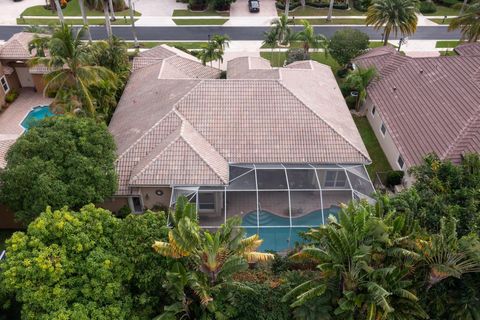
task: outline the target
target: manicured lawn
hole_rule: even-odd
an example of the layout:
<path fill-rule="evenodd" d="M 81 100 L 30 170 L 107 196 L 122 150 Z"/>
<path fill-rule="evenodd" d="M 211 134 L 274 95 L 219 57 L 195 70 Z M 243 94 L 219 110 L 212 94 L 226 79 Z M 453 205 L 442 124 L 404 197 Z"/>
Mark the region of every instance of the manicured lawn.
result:
<path fill-rule="evenodd" d="M 453 20 L 452 18 L 448 18 L 444 20 L 442 17 L 442 19 L 432 18 L 434 19 L 429 19 L 430 21 L 440 24 L 448 25 Z"/>
<path fill-rule="evenodd" d="M 433 13 L 423 14 L 426 16 L 446 16 L 444 15 L 451 16 L 456 16 L 459 14 L 460 10 L 459 8 L 456 9 L 449 7 L 438 5 L 436 5 L 437 10 Z"/>
<path fill-rule="evenodd" d="M 365 25 L 365 20 L 363 19 L 351 19 L 345 18 L 347 19 L 341 18 L 337 19 L 333 19 L 330 21 L 326 21 L 326 19 L 321 18 L 323 19 L 295 19 L 295 24 L 299 25 L 301 24 L 301 20 L 307 20 L 310 24 L 315 25 Z"/>
<path fill-rule="evenodd" d="M 383 46 L 383 42 L 381 41 L 370 41 L 369 46 L 371 48 L 375 48 Z"/>
<path fill-rule="evenodd" d="M 392 170 L 392 169 L 372 129 L 366 117 L 359 117 L 353 116 L 354 121 L 358 129 L 369 154 L 372 161 L 371 165 L 367 166 L 367 170 L 369 174 L 372 181 L 375 179 L 377 172 L 384 172 Z"/>
<path fill-rule="evenodd" d="M 227 19 L 173 19 L 174 23 L 177 25 L 222 25 L 229 20 Z"/>
<path fill-rule="evenodd" d="M 191 11 L 187 9 L 177 9 L 173 11 L 173 17 L 180 16 L 229 16 L 229 12 L 218 12 L 213 9 L 214 8 L 210 8 L 204 11 Z"/>
<path fill-rule="evenodd" d="M 383 42 L 379 41 L 370 41 L 369 47 L 372 48 L 380 47 L 383 46 Z M 289 47 L 287 48 L 302 48 L 302 43 L 300 42 L 291 42 Z M 263 49 L 270 48 L 272 47 L 264 44 L 261 48 Z M 279 48 L 277 45 L 275 48 Z"/>
<path fill-rule="evenodd" d="M 57 13 L 50 10 L 45 9 L 43 5 L 36 5 L 38 6 L 33 6 L 26 9 L 22 12 L 21 16 L 57 16 Z M 78 0 L 71 0 L 64 9 L 62 9 L 64 16 L 81 16 L 80 8 L 79 7 Z M 87 16 L 104 16 L 103 11 L 91 10 L 87 8 Z M 129 10 L 124 10 L 115 13 L 115 15 L 122 16 L 129 16 Z M 137 16 L 142 15 L 138 12 L 133 13 Z"/>
<path fill-rule="evenodd" d="M 59 24 L 59 19 L 29 19 L 17 18 L 16 20 L 18 25 L 44 25 Z M 130 24 L 130 19 L 125 20 L 123 17 L 117 17 L 116 21 L 112 22 L 111 21 L 112 25 L 126 25 Z M 73 25 L 83 25 L 83 19 L 65 19 L 65 23 Z M 103 19 L 88 19 L 89 25 L 105 25 L 105 20 Z M 137 20 L 139 19 L 134 19 Z"/>
<path fill-rule="evenodd" d="M 289 16 L 301 17 L 299 16 L 328 16 L 328 8 L 316 8 L 308 6 L 304 7 L 299 7 L 294 10 L 290 10 Z M 333 16 L 363 16 L 366 14 L 363 12 L 361 12 L 353 8 L 349 10 L 343 10 L 333 9 Z M 285 12 L 282 10 L 277 10 L 279 15 Z"/>
<path fill-rule="evenodd" d="M 334 73 L 341 67 L 338 64 L 331 56 L 325 57 L 325 54 L 322 52 L 314 52 L 310 54 L 311 59 L 324 64 L 329 65 Z M 283 66 L 283 63 L 286 59 L 286 52 L 273 52 L 273 54 L 270 52 L 261 52 L 260 55 L 264 58 L 270 60 L 273 67 L 278 67 Z"/>
<path fill-rule="evenodd" d="M 460 41 L 456 40 L 449 40 L 447 41 L 437 41 L 436 44 L 436 48 L 453 48 L 459 45 L 460 43 Z"/>
<path fill-rule="evenodd" d="M 207 45 L 207 42 L 140 42 L 140 48 L 152 48 L 159 45 L 164 44 L 166 44 L 170 46 L 182 47 L 186 49 L 201 49 L 203 45 Z M 129 48 L 133 48 L 134 46 L 134 42 L 127 42 L 127 44 Z"/>

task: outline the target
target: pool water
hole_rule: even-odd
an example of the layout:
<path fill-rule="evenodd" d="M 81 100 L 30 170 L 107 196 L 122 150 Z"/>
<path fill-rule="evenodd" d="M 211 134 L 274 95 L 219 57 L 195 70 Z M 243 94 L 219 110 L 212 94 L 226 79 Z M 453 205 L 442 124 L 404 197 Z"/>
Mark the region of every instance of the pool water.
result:
<path fill-rule="evenodd" d="M 246 227 L 245 230 L 248 236 L 258 233 L 263 242 L 259 249 L 261 251 L 273 250 L 279 252 L 294 248 L 296 243 L 301 244 L 303 240 L 298 233 L 307 231 L 312 227 L 316 227 L 323 224 L 322 211 L 315 211 L 303 216 L 296 218 L 292 218 L 292 227 L 290 227 L 290 219 L 276 215 L 266 211 L 261 211 L 259 215 L 259 223 L 260 227 L 256 228 L 257 224 L 257 212 L 251 212 L 244 216 L 242 222 L 242 226 Z M 338 218 L 339 207 L 335 206 L 324 210 L 325 222 L 330 214 Z"/>
<path fill-rule="evenodd" d="M 37 106 L 30 111 L 21 123 L 21 126 L 26 130 L 30 129 L 37 122 L 44 119 L 44 118 L 54 116 L 54 113 L 50 110 L 49 106 Z"/>

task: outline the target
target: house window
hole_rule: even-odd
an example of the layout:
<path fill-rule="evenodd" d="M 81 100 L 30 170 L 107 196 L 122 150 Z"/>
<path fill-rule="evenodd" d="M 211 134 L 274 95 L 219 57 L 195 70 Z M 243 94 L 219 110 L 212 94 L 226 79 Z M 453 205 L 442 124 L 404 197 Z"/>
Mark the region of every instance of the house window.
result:
<path fill-rule="evenodd" d="M 403 169 L 404 165 L 404 161 L 402 157 L 400 155 L 397 160 L 397 162 L 400 168 Z"/>
<path fill-rule="evenodd" d="M 381 125 L 381 128 L 380 128 L 383 135 L 384 137 L 385 135 L 387 130 L 385 125 L 384 124 L 383 122 Z"/>
<path fill-rule="evenodd" d="M 133 208 L 133 212 L 136 213 L 144 212 L 143 211 L 143 207 L 142 202 L 140 197 L 136 196 L 137 197 L 131 197 L 131 203 Z"/>
<path fill-rule="evenodd" d="M 213 193 L 199 193 L 198 203 L 199 209 L 200 210 L 215 210 L 215 194 Z"/>
<path fill-rule="evenodd" d="M 373 116 L 374 116 L 376 111 L 376 107 L 374 104 L 371 110 L 372 117 Z"/>
<path fill-rule="evenodd" d="M 346 184 L 347 179 L 346 175 L 344 171 L 326 171 L 325 186 L 327 188 L 344 188 Z"/>
<path fill-rule="evenodd" d="M 5 93 L 9 93 L 8 92 L 10 89 L 7 81 L 5 76 L 2 76 L 0 79 L 0 83 Z"/>

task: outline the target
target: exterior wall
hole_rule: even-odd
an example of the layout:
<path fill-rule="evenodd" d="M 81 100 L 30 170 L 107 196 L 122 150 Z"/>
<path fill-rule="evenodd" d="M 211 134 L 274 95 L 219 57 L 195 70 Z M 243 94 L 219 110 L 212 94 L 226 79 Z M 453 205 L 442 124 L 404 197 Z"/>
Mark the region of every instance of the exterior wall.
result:
<path fill-rule="evenodd" d="M 127 206 L 128 206 L 128 198 L 126 197 L 113 197 L 108 199 L 107 199 L 102 203 L 97 204 L 97 206 L 108 210 L 114 213 L 118 212 L 122 207 Z"/>
<path fill-rule="evenodd" d="M 382 120 L 380 111 L 378 105 L 376 108 L 375 114 L 373 117 L 372 114 L 373 102 L 368 98 L 365 103 L 365 107 L 367 112 L 367 118 L 389 162 L 391 166 L 394 170 L 401 170 L 406 171 L 406 165 L 405 164 L 403 170 L 397 162 L 398 158 L 400 154 L 392 138 L 388 129 L 384 136 L 381 131 Z"/>
<path fill-rule="evenodd" d="M 4 105 L 5 101 L 5 93 L 3 89 L 4 88 L 0 88 L 0 107 L 2 107 Z M 4 76 L 4 72 L 3 69 L 1 62 L 0 64 L 0 78 Z M 7 81 L 8 83 L 8 78 Z"/>
<path fill-rule="evenodd" d="M 171 195 L 172 191 L 170 187 L 140 187 L 140 194 L 142 198 L 144 208 L 151 209 L 157 207 L 164 208 L 168 208 L 170 205 Z M 157 193 L 163 193 L 162 195 L 158 195 Z"/>
<path fill-rule="evenodd" d="M 11 74 L 6 76 L 8 82 L 10 87 L 10 89 L 14 89 L 14 90 L 18 91 L 22 88 L 21 87 L 18 77 L 16 73 L 16 71 L 15 71 Z"/>
<path fill-rule="evenodd" d="M 34 85 L 35 91 L 38 92 L 42 93 L 45 87 L 45 82 L 42 74 L 32 74 L 32 77 Z"/>

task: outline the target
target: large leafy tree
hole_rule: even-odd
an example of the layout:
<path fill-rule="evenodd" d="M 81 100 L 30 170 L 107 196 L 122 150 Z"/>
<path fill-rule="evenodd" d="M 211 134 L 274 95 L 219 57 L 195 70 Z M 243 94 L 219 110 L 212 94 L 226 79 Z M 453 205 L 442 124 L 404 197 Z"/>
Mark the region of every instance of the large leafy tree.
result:
<path fill-rule="evenodd" d="M 452 20 L 449 26 L 449 30 L 460 30 L 462 34 L 462 37 L 466 39 L 470 42 L 477 42 L 480 38 L 480 1 L 478 0 L 471 4 L 467 5 L 465 11 L 459 16 L 453 19 Z"/>
<path fill-rule="evenodd" d="M 104 124 L 99 124 L 88 118 L 79 118 L 64 115 L 48 118 L 36 124 L 20 137 L 7 153 L 7 166 L 0 174 L 0 179 L 2 186 L 0 193 L 0 199 L 16 212 L 16 217 L 27 224 L 39 215 L 49 204 L 54 210 L 67 206 L 74 209 L 78 209 L 86 203 L 92 202 L 97 203 L 112 195 L 116 190 L 117 183 L 114 162 L 116 158 L 114 141 Z"/>
<path fill-rule="evenodd" d="M 358 95 L 356 103 L 356 109 L 358 110 L 361 104 L 365 101 L 367 94 L 367 87 L 369 84 L 375 77 L 377 73 L 375 68 L 371 68 L 365 69 L 361 68 L 357 68 L 357 69 L 349 73 L 345 79 L 343 86 L 349 89 L 349 91 L 356 91 Z"/>
<path fill-rule="evenodd" d="M 269 260 L 273 258 L 272 254 L 254 251 L 260 246 L 262 242 L 257 235 L 245 238 L 243 230 L 239 228 L 241 224 L 240 218 L 231 218 L 214 233 L 200 229 L 195 205 L 188 203 L 186 197 L 180 197 L 176 203 L 176 210 L 169 216 L 172 227 L 168 235 L 168 241 L 156 241 L 152 247 L 161 255 L 172 258 L 178 261 L 167 275 L 169 279 L 169 288 L 172 295 L 178 301 L 165 308 L 165 312 L 161 315 L 160 319 L 174 319 L 178 315 L 194 319 L 213 319 L 223 317 L 216 304 L 215 292 L 225 286 L 231 286 L 241 289 L 247 289 L 239 283 L 232 281 L 232 275 L 248 268 L 248 263 Z"/>
<path fill-rule="evenodd" d="M 367 11 L 366 24 L 367 26 L 372 25 L 376 29 L 384 28 L 384 46 L 388 43 L 389 38 L 392 33 L 396 36 L 399 32 L 405 36 L 412 35 L 416 30 L 418 18 L 416 14 L 418 10 L 416 0 L 375 0 L 370 6 Z"/>
<path fill-rule="evenodd" d="M 73 113 L 80 113 L 95 117 L 96 112 L 95 101 L 91 91 L 91 87 L 97 85 L 107 82 L 114 84 L 117 79 L 116 75 L 109 69 L 99 65 L 95 65 L 88 45 L 82 42 L 83 28 L 76 32 L 70 27 L 62 23 L 53 33 L 48 43 L 49 56 L 43 57 L 39 56 L 32 58 L 29 65 L 46 65 L 51 71 L 45 75 L 45 79 L 46 83 L 45 92 L 51 94 L 55 94 L 55 99 L 54 104 L 60 112 Z"/>
<path fill-rule="evenodd" d="M 350 62 L 354 58 L 363 53 L 369 48 L 369 39 L 368 35 L 358 30 L 354 29 L 347 28 L 336 31 L 330 39 L 329 48 L 329 52 L 331 55 L 340 65 L 344 65 Z"/>

